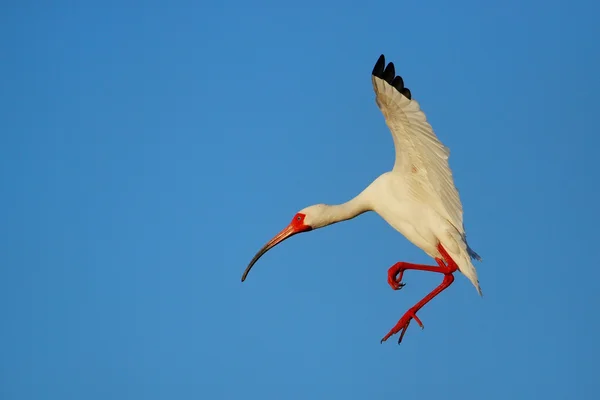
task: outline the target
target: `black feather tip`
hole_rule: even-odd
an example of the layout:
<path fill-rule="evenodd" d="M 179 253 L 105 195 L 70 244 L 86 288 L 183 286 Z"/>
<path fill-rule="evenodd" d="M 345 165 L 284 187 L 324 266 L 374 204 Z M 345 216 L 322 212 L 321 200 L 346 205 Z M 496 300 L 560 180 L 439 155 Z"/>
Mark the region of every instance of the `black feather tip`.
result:
<path fill-rule="evenodd" d="M 391 61 L 386 67 L 384 54 L 382 54 L 377 61 L 372 71 L 372 75 L 385 81 L 392 86 L 398 90 L 399 92 L 410 100 L 411 98 L 411 93 L 409 89 L 405 87 L 403 80 L 401 76 L 396 76 L 394 64 Z"/>

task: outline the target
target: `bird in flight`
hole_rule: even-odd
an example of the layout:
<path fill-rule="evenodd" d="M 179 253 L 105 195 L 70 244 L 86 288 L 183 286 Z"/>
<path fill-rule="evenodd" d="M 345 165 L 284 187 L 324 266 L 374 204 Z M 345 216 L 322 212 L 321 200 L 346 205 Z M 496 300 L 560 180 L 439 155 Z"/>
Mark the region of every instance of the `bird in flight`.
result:
<path fill-rule="evenodd" d="M 270 249 L 292 236 L 353 218 L 368 211 L 374 211 L 399 232 L 436 261 L 437 266 L 398 262 L 388 269 L 388 284 L 396 291 L 405 285 L 402 281 L 405 270 L 415 270 L 439 273 L 443 276 L 442 283 L 405 313 L 394 327 L 381 339 L 382 343 L 395 334 L 399 333 L 398 344 L 402 339 L 412 319 L 423 329 L 424 326 L 416 314 L 422 307 L 452 284 L 454 277 L 453 273 L 458 270 L 470 280 L 480 295 L 482 294 L 473 260 L 481 261 L 480 256 L 468 246 L 463 220 L 463 209 L 448 163 L 449 149 L 440 142 L 416 100 L 412 99 L 411 91 L 405 86 L 401 76 L 396 75 L 393 62 L 386 64 L 383 53 L 377 61 L 372 71 L 372 80 L 376 103 L 382 113 L 391 132 L 395 148 L 395 162 L 391 171 L 383 173 L 354 198 L 342 204 L 334 205 L 318 204 L 307 207 L 296 213 L 289 225 L 262 247 L 250 262 L 242 276 L 242 283 L 257 260 Z"/>

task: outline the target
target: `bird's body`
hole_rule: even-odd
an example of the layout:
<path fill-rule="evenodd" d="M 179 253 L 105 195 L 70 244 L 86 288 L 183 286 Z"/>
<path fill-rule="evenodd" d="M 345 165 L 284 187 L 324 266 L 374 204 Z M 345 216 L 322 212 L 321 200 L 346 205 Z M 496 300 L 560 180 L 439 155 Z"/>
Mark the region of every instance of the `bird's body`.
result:
<path fill-rule="evenodd" d="M 469 279 L 481 295 L 476 269 L 470 260 L 481 258 L 468 246 L 463 221 L 463 210 L 448 162 L 449 150 L 438 140 L 416 100 L 412 99 L 412 94 L 404 85 L 402 78 L 395 75 L 394 64 L 386 64 L 382 54 L 372 71 L 372 81 L 377 103 L 392 134 L 396 152 L 396 158 L 392 170 L 381 175 L 353 199 L 338 205 L 317 204 L 299 211 L 287 228 L 265 245 L 252 260 L 242 278 L 243 282 L 252 266 L 266 251 L 292 235 L 350 219 L 368 211 L 374 211 L 412 243 L 437 261 L 438 267 L 398 262 L 388 270 L 388 283 L 396 290 L 405 285 L 401 281 L 403 272 L 410 269 L 443 273 L 444 277 L 442 284 L 408 311 L 384 339 L 401 331 L 400 341 L 412 318 L 422 325 L 416 314 L 420 308 L 452 283 L 454 271 L 459 270 Z"/>
<path fill-rule="evenodd" d="M 450 223 L 431 208 L 417 201 L 408 195 L 408 185 L 403 175 L 392 171 L 380 176 L 371 187 L 373 188 L 374 206 L 373 210 L 394 228 L 402 234 L 411 242 L 433 258 L 441 257 L 437 247 L 438 242 L 445 242 L 450 231 L 454 229 Z"/>
<path fill-rule="evenodd" d="M 346 203 L 338 205 L 327 205 L 323 204 L 307 207 L 299 212 L 307 215 L 305 223 L 315 228 L 332 224 L 353 218 L 367 211 L 374 211 L 392 227 L 404 236 L 408 240 L 432 258 L 442 258 L 437 245 L 441 243 L 449 254 L 456 262 L 460 271 L 474 284 L 477 290 L 481 292 L 478 281 L 476 271 L 470 259 L 479 257 L 469 249 L 465 234 L 459 230 L 431 207 L 415 199 L 410 193 L 410 183 L 402 173 L 392 170 L 381 175 L 377 178 L 357 196 Z"/>

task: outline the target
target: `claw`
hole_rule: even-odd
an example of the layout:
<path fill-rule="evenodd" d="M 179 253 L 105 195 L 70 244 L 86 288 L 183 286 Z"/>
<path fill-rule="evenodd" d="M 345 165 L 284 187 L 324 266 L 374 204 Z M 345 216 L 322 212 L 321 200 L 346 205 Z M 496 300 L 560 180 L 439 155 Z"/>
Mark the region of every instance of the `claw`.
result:
<path fill-rule="evenodd" d="M 391 336 L 397 333 L 400 333 L 400 336 L 398 340 L 398 344 L 400 344 L 410 324 L 411 320 L 415 320 L 423 330 L 424 326 L 420 319 L 417 317 L 415 312 L 411 309 L 406 312 L 398 322 L 383 339 L 379 342 L 382 343 L 388 339 Z"/>
<path fill-rule="evenodd" d="M 403 263 L 395 263 L 388 271 L 388 283 L 393 290 L 399 290 L 403 288 L 405 284 L 401 282 L 403 277 L 404 270 L 400 268 Z"/>
<path fill-rule="evenodd" d="M 423 324 L 420 320 L 414 312 L 411 317 L 418 323 L 422 330 L 423 328 L 424 330 L 424 326 Z"/>
<path fill-rule="evenodd" d="M 409 321 L 403 329 L 401 334 L 398 340 L 398 344 L 401 344 L 403 337 L 410 323 L 410 319 Z"/>
<path fill-rule="evenodd" d="M 392 275 L 388 275 L 388 283 L 393 290 L 398 290 L 402 289 L 405 285 L 406 284 L 401 282 L 402 277 L 402 273 L 400 273 L 400 276 L 396 277 Z"/>

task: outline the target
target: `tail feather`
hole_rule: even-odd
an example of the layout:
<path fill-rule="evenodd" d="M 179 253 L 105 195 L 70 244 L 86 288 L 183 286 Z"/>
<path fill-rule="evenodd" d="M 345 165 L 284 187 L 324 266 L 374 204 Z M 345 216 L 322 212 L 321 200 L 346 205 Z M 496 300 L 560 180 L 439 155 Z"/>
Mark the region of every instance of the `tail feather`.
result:
<path fill-rule="evenodd" d="M 481 262 L 483 260 L 482 259 L 474 250 L 470 248 L 468 244 L 466 235 L 464 227 L 464 223 L 463 225 L 463 227 L 462 232 L 463 230 L 462 239 L 466 246 L 467 252 L 470 258 L 472 259 L 476 259 L 476 260 Z"/>
<path fill-rule="evenodd" d="M 476 269 L 470 260 L 475 259 L 479 261 L 483 259 L 473 250 L 469 246 L 466 240 L 466 235 L 462 235 L 456 230 L 452 229 L 448 235 L 449 242 L 446 243 L 442 242 L 442 244 L 448 253 L 456 263 L 461 273 L 467 277 L 470 280 L 477 290 L 480 296 L 484 296 L 483 295 L 479 282 Z"/>
<path fill-rule="evenodd" d="M 466 243 L 466 239 L 465 237 L 465 242 L 467 247 L 467 251 L 471 259 L 474 259 L 481 262 L 482 260 L 482 258 L 473 250 L 469 247 L 468 243 Z"/>

